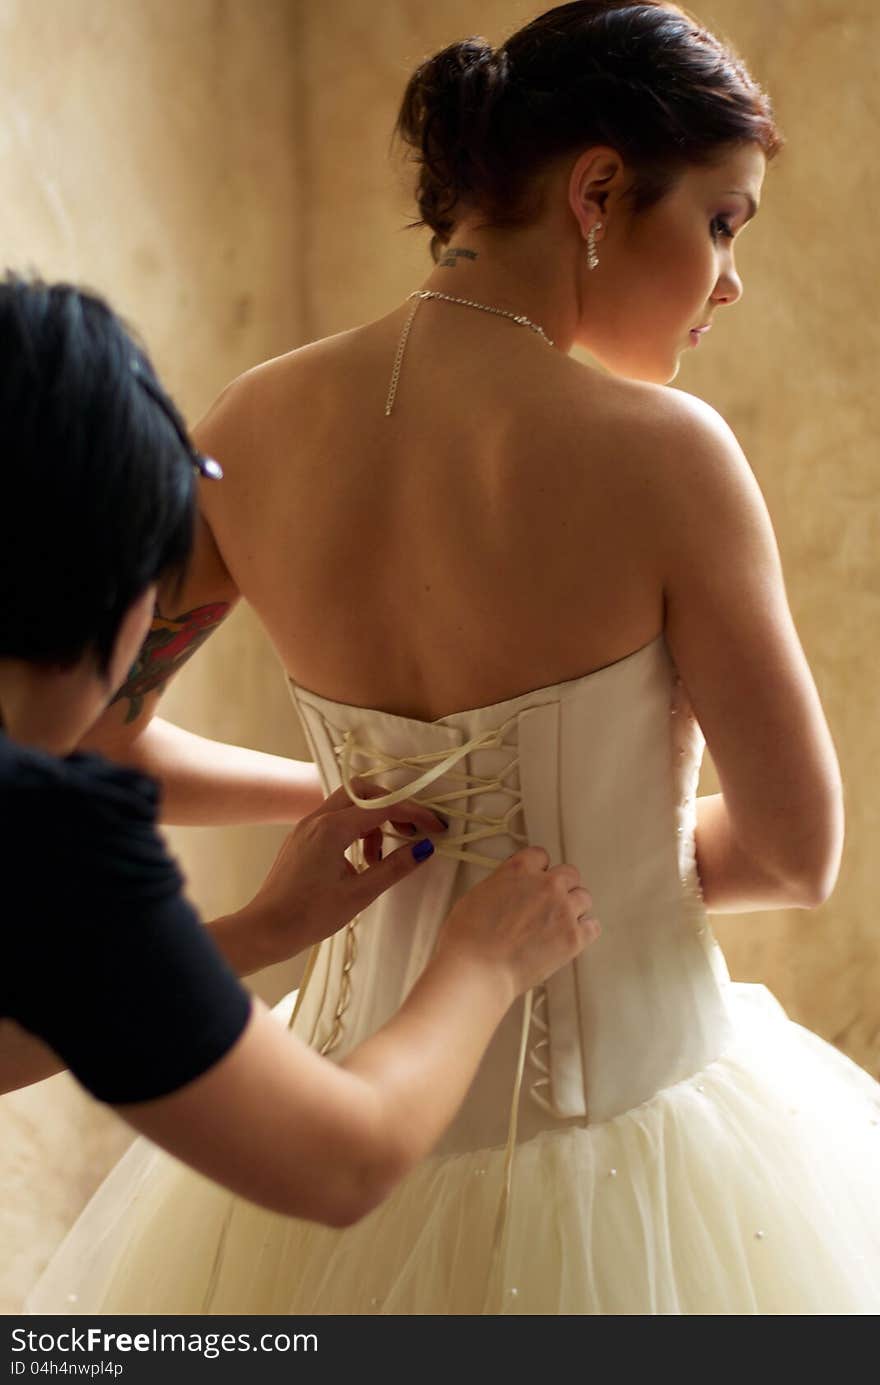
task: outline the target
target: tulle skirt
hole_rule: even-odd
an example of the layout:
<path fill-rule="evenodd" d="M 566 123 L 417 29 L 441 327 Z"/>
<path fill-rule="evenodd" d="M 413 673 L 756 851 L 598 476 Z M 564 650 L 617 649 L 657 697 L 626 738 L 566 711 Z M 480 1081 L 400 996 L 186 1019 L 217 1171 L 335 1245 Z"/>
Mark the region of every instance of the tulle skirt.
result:
<path fill-rule="evenodd" d="M 127 1314 L 874 1314 L 880 1312 L 880 1086 L 832 1047 L 791 1021 L 763 986 L 730 987 L 735 1038 L 721 1059 L 636 1108 L 603 1124 L 546 1131 L 517 1147 L 504 1235 L 495 1238 L 505 1150 L 487 1149 L 427 1160 L 362 1222 L 342 1232 L 281 1217 L 234 1198 L 141 1140 L 129 1151 L 84 1211 L 27 1303 L 30 1313 Z"/>

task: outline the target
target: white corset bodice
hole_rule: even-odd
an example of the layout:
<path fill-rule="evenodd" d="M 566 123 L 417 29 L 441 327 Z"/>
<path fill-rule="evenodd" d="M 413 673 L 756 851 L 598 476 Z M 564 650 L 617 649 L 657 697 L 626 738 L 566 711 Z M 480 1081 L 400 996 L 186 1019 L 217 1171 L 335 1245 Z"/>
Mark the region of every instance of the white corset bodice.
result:
<path fill-rule="evenodd" d="M 497 1031 L 451 1127 L 441 1142 L 367 1217 L 344 1231 L 269 1213 L 189 1170 L 145 1141 L 137 1140 L 87 1209 L 28 1302 L 28 1312 L 76 1314 L 564 1315 L 875 1314 L 880 1300 L 880 1222 L 877 1181 L 880 1087 L 838 1052 L 789 1019 L 762 986 L 731 984 L 705 918 L 693 859 L 694 800 L 703 742 L 662 636 L 617 663 L 574 680 L 427 723 L 292 691 L 328 791 L 356 774 L 388 786 L 392 800 L 414 794 L 450 817 L 449 833 L 437 835 L 437 854 L 315 951 L 291 1022 L 298 1035 L 337 1060 L 395 1013 L 432 953 L 438 931 L 455 900 L 525 839 L 578 866 L 593 893 L 603 932 L 585 952 L 512 1008 Z M 291 996 L 275 1009 L 280 1022 L 290 1019 Z"/>
<path fill-rule="evenodd" d="M 726 969 L 702 908 L 694 856 L 695 792 L 704 742 L 661 636 L 624 659 L 578 679 L 431 722 L 340 704 L 291 684 L 291 691 L 328 793 L 352 776 L 372 776 L 393 791 L 388 803 L 410 794 L 438 808 L 450 821 L 449 833 L 436 839 L 437 857 L 373 904 L 359 920 L 317 949 L 295 1020 L 296 1032 L 325 1052 L 341 1057 L 396 1011 L 431 955 L 439 927 L 456 899 L 525 841 L 544 846 L 554 862 L 569 861 L 581 870 L 603 929 L 599 941 L 535 992 L 528 1018 L 519 1137 L 565 1123 L 600 1123 L 628 1110 L 717 1059 L 727 1042 Z M 522 1001 L 503 1021 L 442 1149 L 450 1151 L 504 1143 L 524 1021 Z"/>

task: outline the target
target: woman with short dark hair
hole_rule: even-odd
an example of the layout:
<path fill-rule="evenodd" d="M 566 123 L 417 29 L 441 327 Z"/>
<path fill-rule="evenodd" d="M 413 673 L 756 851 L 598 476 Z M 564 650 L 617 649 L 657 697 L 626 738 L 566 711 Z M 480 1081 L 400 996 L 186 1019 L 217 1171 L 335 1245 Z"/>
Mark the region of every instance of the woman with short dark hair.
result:
<path fill-rule="evenodd" d="M 158 787 L 151 778 L 75 749 L 124 680 L 150 627 L 159 583 L 175 589 L 188 571 L 195 513 L 195 475 L 218 479 L 218 464 L 196 452 L 143 351 L 103 301 L 68 286 L 25 282 L 11 275 L 0 283 L 0 860 L 2 864 L 4 965 L 0 982 L 0 1091 L 25 1085 L 67 1065 L 88 1091 L 193 1168 L 263 1206 L 336 1225 L 361 1218 L 435 1141 L 455 1113 L 489 1038 L 516 994 L 580 950 L 595 932 L 587 895 L 572 867 L 548 868 L 546 852 L 529 850 L 452 912 L 436 950 L 397 1016 L 338 1067 L 313 1053 L 245 992 L 235 975 L 282 959 L 337 931 L 380 893 L 425 866 L 444 821 L 428 808 L 407 801 L 393 817 L 421 839 L 382 858 L 379 843 L 385 809 L 353 807 L 345 792 L 334 794 L 288 838 L 266 882 L 248 907 L 204 928 L 182 892 L 182 880 L 157 831 Z M 359 874 L 343 853 L 362 843 L 366 868 Z"/>

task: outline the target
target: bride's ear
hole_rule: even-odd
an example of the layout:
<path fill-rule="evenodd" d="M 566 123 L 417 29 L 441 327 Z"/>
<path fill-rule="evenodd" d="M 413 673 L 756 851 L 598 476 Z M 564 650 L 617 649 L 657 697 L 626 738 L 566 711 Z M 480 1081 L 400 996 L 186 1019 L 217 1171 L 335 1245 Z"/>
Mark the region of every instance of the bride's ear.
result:
<path fill-rule="evenodd" d="M 623 190 L 625 182 L 625 170 L 622 158 L 612 147 L 598 146 L 584 151 L 575 162 L 570 173 L 568 187 L 569 206 L 577 222 L 583 240 L 600 223 L 604 232 L 610 205 Z"/>

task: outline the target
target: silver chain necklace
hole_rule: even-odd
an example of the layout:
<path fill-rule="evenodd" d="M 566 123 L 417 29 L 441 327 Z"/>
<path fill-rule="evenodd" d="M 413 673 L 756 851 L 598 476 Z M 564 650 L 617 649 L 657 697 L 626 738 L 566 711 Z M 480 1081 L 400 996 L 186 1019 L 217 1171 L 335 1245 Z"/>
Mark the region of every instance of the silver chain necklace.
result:
<path fill-rule="evenodd" d="M 508 319 L 521 326 L 527 327 L 542 338 L 551 347 L 555 344 L 541 326 L 524 315 L 437 291 L 427 290 L 416 290 L 407 297 L 415 300 L 400 335 L 391 375 L 385 410 L 386 417 L 391 414 L 395 400 L 404 355 L 411 326 L 421 302 L 431 299 L 440 300 L 482 311 Z"/>

